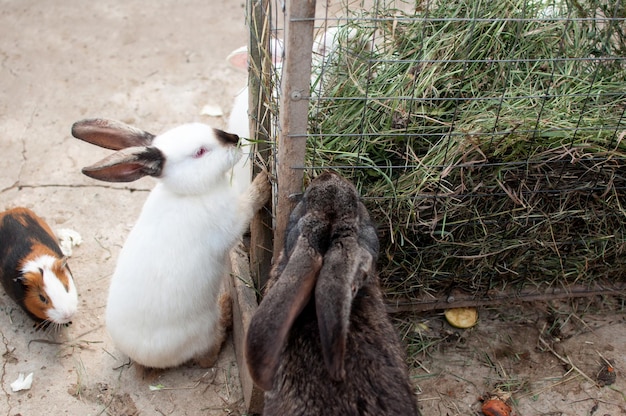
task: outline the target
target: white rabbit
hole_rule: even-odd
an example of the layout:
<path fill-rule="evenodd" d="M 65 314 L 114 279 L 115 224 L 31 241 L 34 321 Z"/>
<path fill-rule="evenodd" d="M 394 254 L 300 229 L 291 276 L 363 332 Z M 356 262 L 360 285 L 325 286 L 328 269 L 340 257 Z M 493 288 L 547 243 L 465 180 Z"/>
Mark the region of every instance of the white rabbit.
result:
<path fill-rule="evenodd" d="M 250 143 L 244 138 L 249 137 L 250 131 L 249 106 L 249 90 L 247 84 L 235 97 L 228 121 L 227 131 L 238 135 L 241 139 L 241 144 L 244 149 L 244 155 L 233 170 L 233 178 L 239 188 L 245 188 L 251 177 L 249 154 L 245 151 Z M 332 28 L 315 38 L 313 46 L 311 84 L 313 86 L 320 74 L 326 52 L 332 49 L 331 45 L 337 41 L 337 28 Z M 241 71 L 247 72 L 249 55 L 247 46 L 243 46 L 229 53 L 226 61 L 234 68 Z M 280 74 L 282 67 L 284 51 L 284 45 L 282 39 L 272 38 L 270 42 L 270 53 L 272 58 L 273 72 Z M 272 91 L 273 99 L 277 99 L 278 95 L 276 90 Z M 277 120 L 272 120 L 272 128 L 276 127 Z"/>
<path fill-rule="evenodd" d="M 117 348 L 139 364 L 153 368 L 173 367 L 195 358 L 203 365 L 210 366 L 215 362 L 225 336 L 230 310 L 230 299 L 225 293 L 217 298 L 227 270 L 228 253 L 241 236 L 255 212 L 269 199 L 270 187 L 266 173 L 258 175 L 246 192 L 240 193 L 229 181 L 229 171 L 241 157 L 237 136 L 199 123 L 182 125 L 157 136 L 113 120 L 89 119 L 74 123 L 72 133 L 75 137 L 93 144 L 118 151 L 100 162 L 83 169 L 83 174 L 108 182 L 132 181 L 149 174 L 159 181 L 147 198 L 140 215 L 121 250 L 110 286 L 106 310 L 106 327 Z"/>
<path fill-rule="evenodd" d="M 246 87 L 236 96 L 229 118 L 227 129 L 230 132 L 240 137 L 240 145 L 243 157 L 237 163 L 231 171 L 232 175 L 231 179 L 234 185 L 239 192 L 243 192 L 250 183 L 252 172 L 252 163 L 250 153 L 250 142 L 246 139 L 250 134 L 248 118 L 248 88 Z"/>
<path fill-rule="evenodd" d="M 341 40 L 345 39 L 351 42 L 355 42 L 359 36 L 356 29 L 345 26 L 331 27 L 318 34 L 313 43 L 312 50 L 311 93 L 311 98 L 323 97 L 323 78 L 325 68 L 335 62 Z M 249 136 L 250 129 L 249 120 L 249 93 L 247 85 L 235 98 L 229 118 L 227 130 L 244 138 Z M 272 38 L 270 42 L 270 51 L 274 73 L 281 74 L 284 54 L 284 45 L 282 39 Z M 231 66 L 239 70 L 248 71 L 248 49 L 244 45 L 230 53 L 227 60 Z M 373 38 L 362 39 L 359 48 L 370 52 L 373 47 Z M 243 160 L 238 164 L 236 169 L 242 169 L 247 164 L 245 154 Z M 272 91 L 273 98 L 277 99 L 278 91 Z M 245 176 L 250 174 L 245 170 Z M 239 174 L 235 173 L 235 178 Z"/>
<path fill-rule="evenodd" d="M 248 110 L 249 106 L 249 91 L 246 85 L 236 96 L 229 117 L 227 127 L 227 131 L 235 134 L 240 137 L 240 145 L 242 148 L 243 156 L 233 169 L 233 180 L 238 189 L 243 190 L 249 185 L 251 176 L 251 168 L 252 164 L 250 159 L 249 144 L 248 138 L 250 134 L 250 127 Z M 248 51 L 247 47 L 243 46 L 230 53 L 227 60 L 232 67 L 241 71 L 247 71 L 248 67 Z M 282 61 L 282 41 L 274 38 L 271 43 L 273 60 L 273 64 L 276 69 L 280 68 Z"/>

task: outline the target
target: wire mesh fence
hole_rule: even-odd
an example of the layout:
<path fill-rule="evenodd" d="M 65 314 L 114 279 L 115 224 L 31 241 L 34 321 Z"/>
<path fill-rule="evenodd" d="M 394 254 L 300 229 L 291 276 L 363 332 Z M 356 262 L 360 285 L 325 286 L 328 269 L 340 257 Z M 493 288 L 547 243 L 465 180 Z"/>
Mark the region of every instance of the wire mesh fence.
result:
<path fill-rule="evenodd" d="M 626 5 L 620 0 L 508 0 L 497 2 L 466 0 L 418 2 L 385 1 L 318 3 L 316 8 L 290 14 L 290 5 L 268 0 L 254 3 L 260 14 L 250 13 L 251 50 L 261 51 L 251 63 L 251 77 L 258 79 L 259 105 L 250 112 L 259 138 L 266 137 L 277 177 L 277 203 L 275 207 L 275 240 L 280 243 L 289 204 L 280 206 L 280 193 L 290 202 L 310 177 L 325 169 L 334 169 L 354 181 L 379 227 L 381 250 L 379 270 L 388 301 L 396 305 L 430 304 L 459 290 L 472 298 L 496 298 L 495 293 L 510 289 L 507 296 L 543 290 L 570 292 L 623 290 L 626 279 L 626 52 Z M 300 150 L 289 150 L 295 142 Z"/>

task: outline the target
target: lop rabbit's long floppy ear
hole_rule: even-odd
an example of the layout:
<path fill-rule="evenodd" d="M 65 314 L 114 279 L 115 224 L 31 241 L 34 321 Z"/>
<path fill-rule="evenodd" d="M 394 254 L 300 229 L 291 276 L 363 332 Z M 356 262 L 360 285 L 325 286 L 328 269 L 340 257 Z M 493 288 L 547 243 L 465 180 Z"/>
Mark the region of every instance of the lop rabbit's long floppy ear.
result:
<path fill-rule="evenodd" d="M 284 269 L 262 301 L 252 319 L 248 329 L 245 348 L 246 359 L 251 376 L 257 385 L 265 391 L 271 390 L 274 377 L 279 365 L 279 358 L 293 323 L 309 300 L 312 294 L 317 275 L 322 265 L 322 256 L 312 247 L 305 236 L 300 235 Z"/>
<path fill-rule="evenodd" d="M 118 150 L 131 147 L 148 146 L 152 143 L 155 135 L 128 125 L 119 121 L 106 119 L 92 118 L 94 119 L 84 119 L 73 124 L 71 131 L 74 137 L 92 144 L 105 148 L 113 150 Z"/>
<path fill-rule="evenodd" d="M 97 163 L 88 167 L 82 168 L 82 173 L 95 179 L 110 182 L 130 182 L 147 175 L 158 177 L 161 173 L 165 159 L 160 150 L 154 147 L 131 147 L 116 152 Z"/>
<path fill-rule="evenodd" d="M 374 259 L 371 253 L 359 244 L 357 236 L 351 235 L 334 240 L 323 258 L 324 263 L 317 280 L 315 294 L 316 310 L 322 350 L 325 365 L 331 378 L 337 382 L 345 379 L 344 361 L 353 299 L 367 277 L 374 269 Z"/>

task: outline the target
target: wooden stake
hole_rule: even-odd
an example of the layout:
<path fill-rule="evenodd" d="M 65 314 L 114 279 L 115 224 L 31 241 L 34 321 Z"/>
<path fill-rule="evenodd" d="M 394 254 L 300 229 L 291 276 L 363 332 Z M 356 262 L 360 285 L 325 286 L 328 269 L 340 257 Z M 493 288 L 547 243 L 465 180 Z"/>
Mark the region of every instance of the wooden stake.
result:
<path fill-rule="evenodd" d="M 277 141 L 276 169 L 277 185 L 276 226 L 274 237 L 274 259 L 283 247 L 285 231 L 289 216 L 303 188 L 303 171 L 306 147 L 311 70 L 315 7 L 315 0 L 286 1 L 285 34 L 285 56 L 281 86 L 282 93 L 279 102 L 279 129 Z"/>

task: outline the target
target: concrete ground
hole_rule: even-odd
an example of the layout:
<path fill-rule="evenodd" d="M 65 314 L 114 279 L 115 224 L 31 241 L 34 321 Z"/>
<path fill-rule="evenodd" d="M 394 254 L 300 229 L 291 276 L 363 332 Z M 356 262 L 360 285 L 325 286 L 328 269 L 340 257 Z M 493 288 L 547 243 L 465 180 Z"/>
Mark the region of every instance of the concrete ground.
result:
<path fill-rule="evenodd" d="M 146 178 L 131 184 L 106 184 L 81 175 L 80 169 L 110 153 L 71 138 L 71 123 L 86 117 L 116 118 L 156 134 L 184 122 L 199 121 L 223 128 L 229 112 L 235 95 L 245 84 L 245 74 L 230 68 L 226 61 L 227 54 L 246 43 L 243 1 L 156 0 L 152 1 L 0 0 L 0 210 L 25 205 L 47 220 L 53 229 L 70 228 L 84 238 L 69 260 L 79 291 L 79 310 L 71 326 L 55 334 L 34 330 L 30 320 L 6 294 L 0 292 L 0 416 L 61 415 L 244 415 L 243 397 L 232 342 L 228 342 L 216 366 L 208 370 L 190 365 L 156 374 L 143 374 L 114 348 L 105 330 L 103 318 L 108 285 L 118 253 L 154 181 Z M 416 317 L 414 328 L 402 336 L 438 339 L 437 344 L 416 356 L 413 374 L 423 415 L 480 415 L 480 399 L 493 392 L 512 397 L 513 415 L 597 416 L 626 414 L 625 358 L 626 322 L 622 295 L 621 305 L 598 299 L 578 303 L 577 310 L 564 303 L 481 310 L 479 325 L 465 332 L 447 326 L 439 312 Z M 608 361 L 618 377 L 610 387 L 597 385 L 597 376 Z M 33 372 L 32 388 L 14 393 L 9 385 L 20 375 Z"/>
<path fill-rule="evenodd" d="M 194 0 L 118 1 L 87 2 L 70 0 L 0 2 L 0 210 L 25 205 L 46 220 L 53 229 L 70 228 L 82 235 L 83 243 L 75 248 L 70 263 L 79 291 L 79 311 L 71 326 L 55 335 L 33 330 L 32 323 L 3 292 L 0 298 L 0 352 L 4 358 L 0 374 L 0 415 L 138 415 L 208 415 L 239 414 L 243 411 L 240 385 L 231 341 L 227 345 L 214 369 L 187 366 L 150 378 L 125 365 L 127 360 L 116 351 L 104 329 L 103 319 L 108 283 L 119 251 L 153 183 L 151 179 L 121 185 L 98 182 L 81 174 L 80 169 L 110 153 L 76 140 L 70 136 L 71 123 L 86 117 L 104 117 L 118 119 L 155 133 L 189 121 L 199 121 L 223 128 L 235 95 L 245 84 L 245 74 L 229 67 L 225 58 L 231 51 L 247 43 L 243 1 Z M 32 389 L 15 393 L 9 387 L 19 374 L 33 372 Z M 206 106 L 224 112 L 224 117 L 202 114 Z"/>

